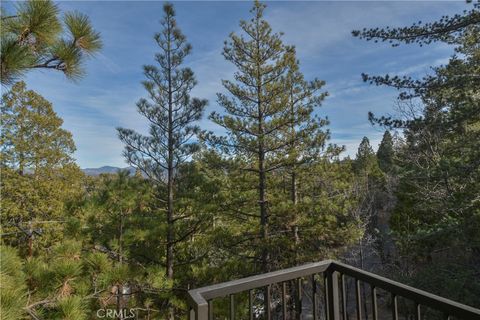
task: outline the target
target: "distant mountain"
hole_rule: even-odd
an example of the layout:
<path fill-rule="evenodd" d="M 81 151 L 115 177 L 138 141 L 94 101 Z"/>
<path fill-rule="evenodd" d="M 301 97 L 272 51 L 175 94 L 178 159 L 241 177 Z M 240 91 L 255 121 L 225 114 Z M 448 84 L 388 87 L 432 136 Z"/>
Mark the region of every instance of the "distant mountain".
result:
<path fill-rule="evenodd" d="M 101 174 L 114 174 L 118 172 L 116 171 L 123 170 L 127 170 L 131 173 L 129 174 L 134 174 L 136 170 L 136 169 L 132 167 L 128 167 L 122 168 L 110 166 L 101 166 L 103 167 L 95 168 L 86 168 L 81 170 L 87 175 L 92 176 L 97 176 Z"/>

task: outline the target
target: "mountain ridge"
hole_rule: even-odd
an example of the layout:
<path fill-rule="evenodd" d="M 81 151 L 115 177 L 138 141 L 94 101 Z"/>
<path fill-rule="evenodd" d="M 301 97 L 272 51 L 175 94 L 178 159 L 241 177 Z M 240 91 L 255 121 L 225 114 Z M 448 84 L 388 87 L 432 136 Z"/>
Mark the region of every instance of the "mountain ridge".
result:
<path fill-rule="evenodd" d="M 105 165 L 107 166 L 103 166 L 96 168 L 84 168 L 80 169 L 87 175 L 92 176 L 97 176 L 101 174 L 114 174 L 118 172 L 120 170 L 127 170 L 131 173 L 129 174 L 133 174 L 136 172 L 136 168 L 132 167 L 131 166 L 122 168 L 113 166 L 111 166 Z"/>

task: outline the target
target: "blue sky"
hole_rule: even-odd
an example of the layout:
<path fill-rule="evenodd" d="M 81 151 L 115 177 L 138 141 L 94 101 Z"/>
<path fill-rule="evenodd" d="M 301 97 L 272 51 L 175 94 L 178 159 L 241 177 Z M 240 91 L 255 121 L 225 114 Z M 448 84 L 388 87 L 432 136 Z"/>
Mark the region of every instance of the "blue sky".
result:
<path fill-rule="evenodd" d="M 445 14 L 459 13 L 466 8 L 465 2 L 427 1 L 394 2 L 390 1 L 316 2 L 267 2 L 266 17 L 275 31 L 284 31 L 284 43 L 296 46 L 302 69 L 307 79 L 318 78 L 327 81 L 326 89 L 330 94 L 318 112 L 322 116 L 329 116 L 332 142 L 347 146 L 346 155 L 354 155 L 361 138 L 367 135 L 376 149 L 383 131 L 371 126 L 367 119 L 367 112 L 372 111 L 378 114 L 394 114 L 396 92 L 392 89 L 375 87 L 362 82 L 360 73 L 380 74 L 391 73 L 418 76 L 431 72 L 430 66 L 447 63 L 453 48 L 438 44 L 421 48 L 413 45 L 392 48 L 386 44 L 375 44 L 351 37 L 351 30 L 365 27 L 384 26 L 404 26 L 416 21 L 433 21 Z M 121 154 L 123 147 L 117 137 L 115 128 L 119 126 L 145 132 L 147 121 L 137 114 L 135 104 L 145 93 L 140 83 L 143 79 L 141 65 L 153 63 L 153 56 L 157 49 L 152 36 L 159 28 L 163 1 L 67 1 L 58 3 L 62 10 L 77 10 L 89 15 L 95 28 L 101 32 L 104 44 L 101 54 L 86 62 L 87 76 L 77 83 L 68 82 L 62 74 L 49 71 L 35 71 L 28 74 L 26 81 L 29 88 L 38 92 L 53 103 L 55 111 L 64 119 L 64 128 L 72 132 L 77 147 L 76 160 L 82 168 L 109 165 L 122 167 L 126 166 Z M 238 23 L 240 19 L 248 19 L 251 2 L 175 2 L 178 24 L 194 48 L 186 63 L 195 73 L 199 83 L 191 95 L 210 100 L 205 116 L 200 125 L 205 129 L 222 132 L 206 118 L 212 110 L 221 110 L 216 101 L 216 92 L 223 92 L 220 79 L 231 79 L 235 68 L 221 56 L 223 44 L 231 31 L 239 31 Z"/>

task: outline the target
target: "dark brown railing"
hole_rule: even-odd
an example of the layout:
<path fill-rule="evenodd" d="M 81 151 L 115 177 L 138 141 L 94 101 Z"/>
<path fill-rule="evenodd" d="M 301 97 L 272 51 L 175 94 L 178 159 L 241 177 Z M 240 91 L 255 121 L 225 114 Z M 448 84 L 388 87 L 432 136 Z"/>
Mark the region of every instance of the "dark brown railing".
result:
<path fill-rule="evenodd" d="M 327 260 L 324 261 L 258 275 L 191 290 L 189 292 L 189 318 L 197 320 L 208 320 L 215 319 L 213 304 L 214 299 L 228 297 L 228 313 L 231 320 L 235 319 L 237 313 L 235 302 L 241 300 L 235 296 L 248 292 L 247 305 L 242 307 L 248 309 L 244 318 L 254 320 L 259 314 L 254 311 L 254 299 L 260 297 L 264 307 L 261 311 L 260 318 L 269 320 L 274 318 L 272 314 L 272 304 L 279 310 L 275 318 L 284 319 L 296 318 L 301 320 L 303 311 L 302 304 L 304 285 L 303 279 L 308 279 L 312 282 L 310 288 L 311 305 L 309 317 L 314 320 L 323 319 L 332 320 L 363 319 L 367 317 L 374 320 L 385 319 L 399 320 L 399 298 L 406 299 L 413 302 L 413 316 L 415 320 L 421 320 L 427 308 L 441 313 L 445 319 L 480 320 L 480 310 L 429 293 L 347 265 L 342 263 Z M 380 313 L 377 301 L 378 290 L 386 291 L 390 296 L 390 311 L 388 316 Z M 349 297 L 347 290 L 348 277 L 354 284 L 355 316 L 348 317 L 349 310 L 347 304 Z M 288 304 L 287 283 L 295 297 L 292 300 L 290 313 L 295 316 L 289 316 Z M 324 314 L 320 314 L 318 305 L 321 292 L 324 298 Z M 318 278 L 323 275 L 323 293 L 318 290 Z M 279 298 L 272 302 L 273 285 L 277 289 Z M 367 297 L 364 292 L 367 283 L 369 288 L 369 301 L 362 301 Z M 367 315 L 366 306 L 367 302 L 370 310 Z"/>

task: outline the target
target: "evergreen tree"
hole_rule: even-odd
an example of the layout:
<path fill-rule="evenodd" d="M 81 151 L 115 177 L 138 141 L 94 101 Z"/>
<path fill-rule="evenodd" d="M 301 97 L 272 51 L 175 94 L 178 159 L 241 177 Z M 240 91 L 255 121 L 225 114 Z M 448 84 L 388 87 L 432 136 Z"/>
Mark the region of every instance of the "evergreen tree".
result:
<path fill-rule="evenodd" d="M 290 109 L 290 124 L 287 130 L 286 137 L 291 143 L 280 153 L 287 153 L 287 166 L 290 177 L 290 199 L 293 206 L 289 209 L 293 214 L 292 229 L 294 245 L 299 245 L 300 240 L 299 237 L 298 222 L 301 218 L 298 206 L 299 198 L 298 193 L 299 175 L 301 170 L 307 165 L 322 158 L 326 147 L 326 143 L 329 138 L 329 131 L 324 131 L 324 127 L 328 124 L 328 120 L 319 118 L 313 115 L 315 108 L 319 107 L 324 98 L 328 95 L 326 92 L 319 92 L 326 82 L 317 79 L 310 81 L 306 81 L 299 69 L 299 61 L 293 61 L 285 79 L 287 94 L 287 103 Z M 331 145 L 328 151 L 328 156 L 336 155 L 342 150 Z M 277 155 L 282 158 L 282 154 Z"/>
<path fill-rule="evenodd" d="M 378 164 L 377 159 L 372 147 L 371 147 L 369 139 L 364 136 L 358 148 L 354 165 L 354 169 L 357 175 L 368 174 L 373 171 L 377 171 Z"/>
<path fill-rule="evenodd" d="M 263 19 L 264 5 L 256 1 L 251 11 L 254 17 L 249 21 L 241 21 L 240 26 L 245 35 L 230 34 L 230 41 L 226 42 L 223 53 L 226 60 L 232 62 L 238 69 L 234 76 L 236 81 L 223 80 L 223 85 L 230 94 L 218 94 L 218 102 L 226 111 L 225 116 L 215 112 L 209 117 L 213 121 L 227 130 L 227 136 L 219 137 L 208 134 L 205 138 L 215 146 L 246 161 L 243 170 L 252 173 L 256 176 L 257 194 L 257 205 L 249 207 L 247 216 L 258 216 L 260 226 L 259 235 L 261 240 L 255 244 L 261 249 L 260 258 L 263 271 L 268 271 L 270 258 L 268 250 L 269 234 L 269 217 L 268 206 L 267 177 L 270 173 L 286 164 L 285 158 L 276 155 L 284 151 L 293 142 L 284 136 L 294 120 L 291 115 L 290 108 L 285 91 L 285 79 L 294 57 L 293 48 L 285 46 L 281 40 L 280 34 L 275 34 L 267 22 Z M 250 210 L 257 207 L 257 213 Z"/>
<path fill-rule="evenodd" d="M 41 96 L 33 91 L 27 90 L 25 82 L 18 82 L 3 96 L 1 108 L 3 129 L 1 138 L 2 154 L 2 165 L 15 169 L 21 174 L 28 172 L 35 172 L 39 169 L 64 165 L 73 162 L 72 155 L 75 149 L 71 133 L 61 128 L 63 120 L 56 115 L 51 104 Z"/>
<path fill-rule="evenodd" d="M 384 179 L 384 175 L 380 169 L 376 156 L 371 146 L 368 138 L 364 137 L 359 145 L 355 160 L 353 162 L 353 170 L 356 176 L 356 183 L 359 189 L 360 207 L 360 216 L 365 223 L 369 224 L 373 218 L 375 220 L 378 205 L 376 203 L 376 199 L 379 193 L 383 189 Z"/>
<path fill-rule="evenodd" d="M 136 219 L 132 215 L 144 215 L 150 211 L 151 197 L 151 186 L 143 178 L 138 176 L 130 177 L 128 170 L 121 170 L 115 175 L 107 175 L 102 178 L 101 187 L 93 199 L 93 214 L 91 218 L 96 229 L 93 233 L 94 239 L 93 241 L 113 250 L 118 262 L 122 264 L 124 260 L 128 260 L 130 251 L 125 239 L 131 233 L 129 225 Z"/>
<path fill-rule="evenodd" d="M 105 302 L 105 307 L 117 310 L 129 308 L 138 308 L 137 317 L 141 317 L 140 309 L 144 310 L 148 314 L 159 314 L 158 310 L 167 308 L 165 291 L 169 292 L 173 284 L 167 280 L 163 267 L 160 262 L 164 255 L 158 248 L 158 242 L 155 238 L 165 225 L 163 218 L 159 221 L 156 209 L 158 204 L 155 198 L 155 189 L 151 182 L 140 175 L 131 176 L 127 170 L 121 170 L 114 174 L 103 174 L 95 180 L 95 188 L 87 197 L 82 209 L 81 223 L 86 226 L 81 230 L 80 234 L 85 241 L 84 250 L 104 254 L 112 271 L 119 273 L 111 276 L 109 270 L 105 270 L 107 277 L 102 285 L 108 294 L 99 295 L 99 303 Z"/>
<path fill-rule="evenodd" d="M 377 155 L 378 163 L 380 167 L 384 172 L 388 173 L 393 170 L 394 160 L 394 146 L 393 137 L 387 129 L 384 134 L 381 142 L 377 151 Z"/>
<path fill-rule="evenodd" d="M 33 91 L 27 90 L 24 83 L 20 82 L 14 85 L 10 91 L 3 95 L 1 107 L 1 121 L 3 126 L 0 138 L 1 151 L 2 185 L 2 224 L 4 231 L 11 235 L 5 241 L 11 244 L 16 244 L 28 248 L 29 256 L 33 255 L 34 247 L 40 248 L 57 239 L 58 235 L 56 231 L 65 220 L 64 213 L 66 200 L 75 198 L 80 192 L 80 178 L 82 174 L 72 158 L 75 147 L 71 133 L 61 128 L 63 122 L 52 109 L 52 105 L 42 97 Z"/>
<path fill-rule="evenodd" d="M 445 16 L 431 23 L 420 23 L 401 28 L 386 28 L 364 29 L 353 34 L 369 40 L 390 41 L 395 47 L 403 43 L 426 45 L 436 41 L 455 45 L 455 53 L 446 65 L 433 68 L 433 73 L 420 79 L 394 76 L 364 76 L 364 80 L 379 85 L 387 85 L 402 91 L 399 96 L 399 104 L 408 108 L 411 98 L 423 104 L 416 116 L 405 118 L 406 112 L 400 118 L 369 115 L 372 123 L 403 130 L 405 142 L 398 152 L 399 182 L 396 194 L 398 202 L 391 220 L 392 229 L 396 232 L 400 255 L 400 264 L 417 266 L 415 271 L 408 274 L 406 280 L 426 289 L 468 304 L 478 305 L 473 297 L 478 296 L 480 288 L 474 283 L 479 283 L 476 269 L 480 245 L 479 230 L 480 221 L 478 203 L 480 151 L 479 141 L 480 105 L 478 94 L 480 66 L 479 59 L 480 12 L 478 3 L 473 3 L 471 9 L 453 16 Z M 451 277 L 444 270 L 453 270 L 458 276 L 446 285 L 444 279 Z"/>
<path fill-rule="evenodd" d="M 5 15 L 3 9 L 0 17 L 2 25 L 0 36 L 1 40 L 1 50 L 0 54 L 1 66 L 1 81 L 3 85 L 12 83 L 32 69 L 50 69 L 62 71 L 69 79 L 76 79 L 82 76 L 84 72 L 82 64 L 87 57 L 96 53 L 102 46 L 99 33 L 94 30 L 87 15 L 77 12 L 68 12 L 64 14 L 62 21 L 59 17 L 60 11 L 57 5 L 49 0 L 38 1 L 34 0 L 16 3 L 16 12 L 12 15 Z M 66 32 L 62 31 L 66 27 Z"/>
<path fill-rule="evenodd" d="M 185 58 L 191 51 L 191 45 L 187 43 L 185 37 L 177 26 L 174 9 L 171 4 L 164 4 L 164 16 L 161 23 L 163 30 L 155 35 L 155 40 L 161 50 L 155 57 L 159 66 L 148 65 L 144 66 L 144 73 L 147 79 L 143 84 L 149 95 L 149 99 L 141 99 L 137 104 L 138 112 L 148 119 L 150 124 L 148 137 L 129 129 L 118 128 L 119 137 L 126 145 L 124 154 L 128 162 L 141 170 L 159 186 L 165 186 L 166 192 L 159 192 L 159 200 L 165 203 L 166 226 L 166 260 L 165 271 L 168 279 L 172 280 L 174 276 L 175 252 L 174 246 L 186 235 L 182 234 L 174 234 L 179 230 L 176 226 L 182 219 L 175 202 L 176 177 L 180 166 L 191 157 L 197 148 L 197 144 L 191 139 L 198 133 L 199 129 L 194 123 L 201 118 L 204 109 L 208 101 L 190 97 L 190 92 L 196 84 L 193 71 L 189 68 L 182 67 Z"/>

